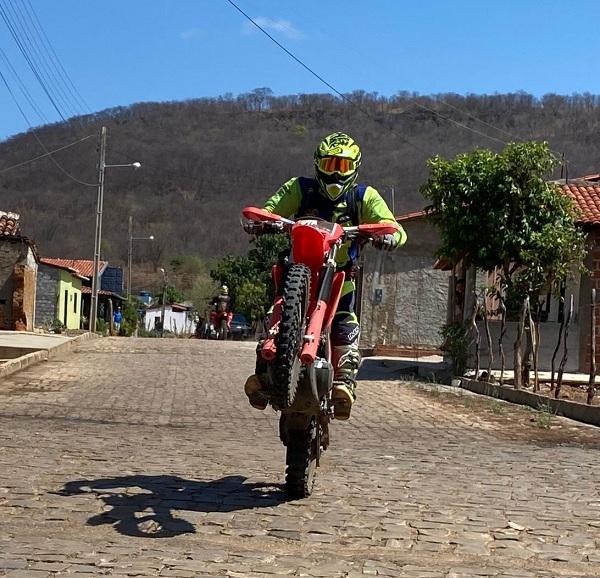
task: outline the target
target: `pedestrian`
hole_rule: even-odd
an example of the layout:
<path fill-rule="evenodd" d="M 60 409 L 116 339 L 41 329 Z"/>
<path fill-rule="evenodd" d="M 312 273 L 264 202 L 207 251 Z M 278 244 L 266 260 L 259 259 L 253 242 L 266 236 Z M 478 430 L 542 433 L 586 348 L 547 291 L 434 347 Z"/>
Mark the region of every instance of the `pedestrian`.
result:
<path fill-rule="evenodd" d="M 122 320 L 122 316 L 121 307 L 117 307 L 116 311 L 114 312 L 113 319 L 115 331 L 117 335 L 120 333 L 121 324 Z"/>

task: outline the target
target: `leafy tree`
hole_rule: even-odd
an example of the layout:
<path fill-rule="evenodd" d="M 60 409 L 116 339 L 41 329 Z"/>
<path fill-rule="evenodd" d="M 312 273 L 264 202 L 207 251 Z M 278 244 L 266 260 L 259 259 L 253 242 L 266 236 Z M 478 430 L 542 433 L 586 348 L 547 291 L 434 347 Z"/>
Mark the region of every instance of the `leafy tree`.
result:
<path fill-rule="evenodd" d="M 228 255 L 216 264 L 210 274 L 215 281 L 228 286 L 232 300 L 235 309 L 245 314 L 250 318 L 256 320 L 262 316 L 273 296 L 273 287 L 271 281 L 271 268 L 277 261 L 281 253 L 288 248 L 288 240 L 286 236 L 266 234 L 258 237 L 246 256 L 238 256 Z"/>
<path fill-rule="evenodd" d="M 170 304 L 177 303 L 181 303 L 185 300 L 185 296 L 180 290 L 173 286 L 168 284 L 164 287 L 165 297 L 165 303 Z M 162 299 L 163 291 L 160 291 L 155 298 L 158 303 L 162 303 Z"/>
<path fill-rule="evenodd" d="M 576 227 L 574 205 L 555 183 L 546 180 L 557 162 L 546 143 L 528 142 L 510 144 L 500 153 L 478 149 L 449 160 L 437 156 L 429 160 L 431 175 L 421 191 L 424 196 L 432 201 L 430 216 L 439 228 L 442 244 L 438 255 L 456 264 L 462 259 L 465 265 L 488 271 L 498 268 L 501 289 L 507 297 L 520 302 L 527 296 L 535 304 L 542 289 L 557 288 L 575 268 L 582 268 L 585 253 L 583 232 Z"/>

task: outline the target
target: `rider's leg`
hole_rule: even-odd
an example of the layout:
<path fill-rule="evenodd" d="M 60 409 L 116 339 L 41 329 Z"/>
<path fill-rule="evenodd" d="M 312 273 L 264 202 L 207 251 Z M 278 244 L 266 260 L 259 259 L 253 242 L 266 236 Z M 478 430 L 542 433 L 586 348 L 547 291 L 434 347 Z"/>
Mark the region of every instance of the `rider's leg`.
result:
<path fill-rule="evenodd" d="M 355 398 L 356 379 L 361 359 L 359 348 L 360 327 L 354 310 L 356 289 L 354 281 L 345 281 L 342 291 L 342 296 L 332 323 L 331 339 L 332 347 L 332 363 L 334 367 L 334 386 L 332 394 L 332 400 L 334 407 L 334 416 L 338 419 L 349 419 L 351 408 Z"/>
<path fill-rule="evenodd" d="M 263 322 L 263 332 L 257 345 L 256 352 L 255 372 L 247 378 L 244 386 L 244 390 L 252 407 L 263 411 L 267 405 L 267 399 L 260 393 L 264 388 L 264 383 L 266 382 L 267 370 L 267 364 L 261 355 L 261 351 L 264 341 L 267 336 L 268 328 L 273 307 L 271 307 L 267 313 Z"/>

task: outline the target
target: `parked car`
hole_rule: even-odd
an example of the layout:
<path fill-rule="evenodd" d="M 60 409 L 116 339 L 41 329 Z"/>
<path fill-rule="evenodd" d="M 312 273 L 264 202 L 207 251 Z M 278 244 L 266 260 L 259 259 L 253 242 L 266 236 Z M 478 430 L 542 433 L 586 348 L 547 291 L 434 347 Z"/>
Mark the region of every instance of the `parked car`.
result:
<path fill-rule="evenodd" d="M 236 339 L 246 339 L 252 337 L 252 326 L 245 316 L 242 314 L 234 313 L 229 330 L 231 338 Z"/>

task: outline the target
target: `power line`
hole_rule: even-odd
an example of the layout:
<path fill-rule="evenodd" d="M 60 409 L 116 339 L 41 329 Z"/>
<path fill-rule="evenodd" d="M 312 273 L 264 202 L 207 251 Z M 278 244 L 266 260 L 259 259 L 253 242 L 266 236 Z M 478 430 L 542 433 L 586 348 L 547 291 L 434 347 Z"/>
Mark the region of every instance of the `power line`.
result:
<path fill-rule="evenodd" d="M 0 76 L 19 111 L 30 128 L 32 134 L 40 146 L 49 157 L 52 162 L 57 166 L 57 168 L 73 181 L 86 186 L 97 187 L 99 183 L 88 183 L 78 179 L 61 166 L 47 149 L 34 130 L 27 116 L 20 105 L 1 70 L 0 72 Z"/>
<path fill-rule="evenodd" d="M 51 155 L 74 146 L 97 135 L 89 135 L 76 141 L 38 156 L 14 165 L 5 168 L 0 170 L 0 175 L 13 169 L 27 165 L 47 156 Z"/>
<path fill-rule="evenodd" d="M 289 56 L 329 88 L 344 101 L 350 104 L 377 122 L 381 122 L 381 120 L 375 117 L 368 111 L 342 93 L 320 75 L 312 69 L 296 56 L 276 39 L 245 12 L 232 0 L 225 0 L 231 5 L 281 49 Z M 404 137 L 396 135 L 402 140 L 410 146 L 423 153 L 428 156 L 430 153 L 410 141 Z"/>
<path fill-rule="evenodd" d="M 86 111 L 91 113 L 91 108 L 87 103 L 73 82 L 70 76 L 62 64 L 61 61 L 53 47 L 30 1 L 26 0 L 25 8 L 30 16 L 33 15 L 32 21 L 35 18 L 34 27 L 41 32 L 41 36 L 45 44 L 49 49 L 52 55 L 51 59 L 57 66 L 59 70 L 59 73 L 65 81 L 65 85 L 69 85 L 72 89 L 71 93 L 76 101 L 78 101 Z"/>
<path fill-rule="evenodd" d="M 67 122 L 66 119 L 48 88 L 44 80 L 41 76 L 35 65 L 32 61 L 29 55 L 10 20 L 4 7 L 0 3 L 0 15 L 8 28 L 11 35 L 15 41 L 21 53 L 27 62 L 31 70 L 38 81 L 44 92 L 63 121 Z"/>

